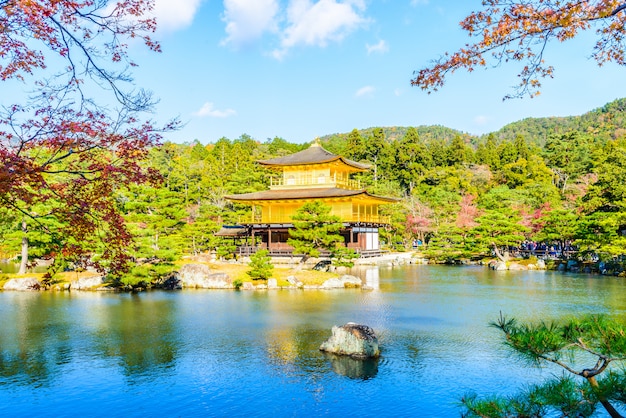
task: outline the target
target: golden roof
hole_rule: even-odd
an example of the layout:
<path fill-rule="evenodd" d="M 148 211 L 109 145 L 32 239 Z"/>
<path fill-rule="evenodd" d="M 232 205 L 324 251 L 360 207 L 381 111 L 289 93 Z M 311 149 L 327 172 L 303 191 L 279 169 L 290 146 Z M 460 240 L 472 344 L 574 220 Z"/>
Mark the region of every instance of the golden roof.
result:
<path fill-rule="evenodd" d="M 366 171 L 370 169 L 370 165 L 353 161 L 325 150 L 319 143 L 315 142 L 307 149 L 296 153 L 281 157 L 265 160 L 259 160 L 258 163 L 269 167 L 307 165 L 329 163 L 339 161 L 351 167 L 357 171 Z"/>
<path fill-rule="evenodd" d="M 249 193 L 231 195 L 223 196 L 227 199 L 235 201 L 271 201 L 286 200 L 336 198 L 356 197 L 359 196 L 378 201 L 381 203 L 389 203 L 396 202 L 400 199 L 390 197 L 386 197 L 369 194 L 366 190 L 352 190 L 336 188 L 308 188 L 304 189 L 278 190 L 271 190 Z"/>

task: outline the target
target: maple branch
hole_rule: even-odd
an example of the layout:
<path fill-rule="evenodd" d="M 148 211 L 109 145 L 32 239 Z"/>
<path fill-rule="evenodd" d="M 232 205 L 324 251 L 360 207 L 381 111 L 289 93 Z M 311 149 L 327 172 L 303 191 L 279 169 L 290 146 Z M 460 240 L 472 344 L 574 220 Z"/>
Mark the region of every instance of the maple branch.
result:
<path fill-rule="evenodd" d="M 612 5 L 619 4 L 616 8 L 607 10 L 604 2 L 591 6 L 588 1 L 500 1 L 490 0 L 483 2 L 484 10 L 472 13 L 460 22 L 461 28 L 470 35 L 480 38 L 476 43 L 469 44 L 450 55 L 447 54 L 430 64 L 431 66 L 415 72 L 410 84 L 428 91 L 436 91 L 444 85 L 446 76 L 459 69 L 471 71 L 480 66 L 487 66 L 485 54 L 491 54 L 497 65 L 510 60 L 523 62 L 527 64 L 518 75 L 522 79 L 514 94 L 505 96 L 505 99 L 522 96 L 528 94 L 532 97 L 539 93 L 539 79 L 553 76 L 553 67 L 543 65 L 544 54 L 548 42 L 553 40 L 566 41 L 591 28 L 590 23 L 601 21 L 616 15 L 626 9 L 626 3 L 612 1 Z M 621 65 L 625 63 L 623 46 L 621 41 L 624 30 L 618 27 L 621 16 L 617 22 L 598 32 L 600 39 L 596 47 L 597 52 L 593 55 L 600 65 L 607 61 L 614 61 Z"/>
<path fill-rule="evenodd" d="M 17 205 L 14 201 L 8 199 L 4 196 L 0 195 L 0 200 L 3 204 L 13 208 L 18 212 L 37 223 L 46 233 L 53 235 L 53 232 L 44 224 L 40 220 L 41 216 L 36 215 L 23 209 Z M 51 213 L 46 214 L 50 215 Z"/>
<path fill-rule="evenodd" d="M 614 16 L 623 10 L 626 9 L 626 3 L 624 3 L 616 8 L 613 12 L 611 12 L 610 16 Z"/>
<path fill-rule="evenodd" d="M 77 77 L 75 64 L 71 58 L 71 45 L 66 36 L 82 51 L 87 62 L 85 66 L 85 73 L 89 74 L 91 69 L 103 80 L 109 84 L 117 100 L 125 107 L 135 111 L 141 111 L 146 109 L 155 104 L 149 95 L 142 91 L 132 97 L 120 89 L 117 84 L 118 81 L 131 81 L 131 79 L 123 75 L 123 73 L 114 74 L 107 71 L 97 64 L 93 58 L 92 54 L 85 45 L 70 31 L 56 19 L 50 15 L 50 20 L 56 25 L 61 34 L 65 46 L 67 50 L 67 58 L 71 65 L 73 82 L 78 86 L 78 90 L 82 93 L 80 86 L 80 81 Z"/>

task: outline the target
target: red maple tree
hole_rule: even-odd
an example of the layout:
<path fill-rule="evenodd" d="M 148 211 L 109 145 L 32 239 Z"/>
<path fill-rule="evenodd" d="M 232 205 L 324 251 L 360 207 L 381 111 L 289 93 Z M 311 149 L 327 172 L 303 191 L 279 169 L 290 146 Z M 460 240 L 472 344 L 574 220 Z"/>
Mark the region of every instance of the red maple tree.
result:
<path fill-rule="evenodd" d="M 154 0 L 121 0 L 113 5 L 104 0 L 0 0 L 0 80 L 20 80 L 30 95 L 24 102 L 6 106 L 0 114 L 0 205 L 19 215 L 25 233 L 27 224 L 52 236 L 49 255 L 79 263 L 92 264 L 111 273 L 123 272 L 129 259 L 127 251 L 132 239 L 119 212 L 115 191 L 130 184 L 157 180 L 157 174 L 141 164 L 151 147 L 158 143 L 162 132 L 174 128 L 176 123 L 157 129 L 151 123 L 140 120 L 140 113 L 151 109 L 154 103 L 150 94 L 134 87 L 128 69 L 135 65 L 128 55 L 128 40 L 141 39 L 150 50 L 158 52 L 161 46 L 150 37 L 157 24 L 149 15 Z M 94 92 L 101 93 L 104 88 L 115 100 L 98 101 L 93 96 Z M 28 241 L 22 240 L 22 270 L 26 264 Z M 44 218 L 57 220 L 53 227 Z M 104 103 L 115 102 L 114 109 Z M 55 63 L 55 68 L 49 68 L 47 63 Z"/>

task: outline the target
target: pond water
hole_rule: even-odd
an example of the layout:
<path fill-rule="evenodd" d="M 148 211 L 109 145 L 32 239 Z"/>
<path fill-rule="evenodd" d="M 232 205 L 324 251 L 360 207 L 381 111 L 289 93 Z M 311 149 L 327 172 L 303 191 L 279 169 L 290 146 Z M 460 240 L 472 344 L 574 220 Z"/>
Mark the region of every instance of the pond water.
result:
<path fill-rule="evenodd" d="M 405 266 L 364 270 L 359 273 L 378 289 L 370 291 L 352 290 L 322 291 L 236 291 L 196 290 L 115 294 L 88 292 L 0 293 L 0 415 L 13 417 L 128 416 L 246 416 L 289 417 L 412 416 L 427 417 L 460 416 L 459 399 L 468 392 L 509 394 L 528 383 L 538 382 L 557 371 L 553 369 L 530 369 L 517 361 L 503 345 L 498 331 L 487 326 L 500 312 L 523 319 L 553 318 L 582 313 L 606 313 L 626 318 L 625 279 L 546 272 L 494 272 L 482 267 Z M 330 327 L 351 321 L 372 326 L 379 337 L 382 355 L 378 361 L 362 362 L 328 356 L 317 349 L 330 335 Z"/>
<path fill-rule="evenodd" d="M 18 273 L 19 269 L 19 264 L 9 261 L 4 260 L 0 260 L 0 274 L 5 273 L 9 274 L 14 273 Z M 43 272 L 47 271 L 47 265 L 39 265 L 28 269 L 28 272 Z"/>

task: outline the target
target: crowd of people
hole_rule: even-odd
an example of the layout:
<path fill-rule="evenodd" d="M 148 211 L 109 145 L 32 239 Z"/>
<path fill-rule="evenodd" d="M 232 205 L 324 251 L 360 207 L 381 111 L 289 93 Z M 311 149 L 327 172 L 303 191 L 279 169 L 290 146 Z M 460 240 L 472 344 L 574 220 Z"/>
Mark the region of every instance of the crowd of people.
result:
<path fill-rule="evenodd" d="M 558 242 L 554 243 L 537 242 L 526 240 L 521 243 L 520 247 L 511 249 L 512 254 L 522 257 L 535 256 L 542 258 L 550 258 L 554 259 L 569 258 L 578 252 L 578 248 L 574 246 L 571 242 L 567 241 L 563 243 Z"/>

